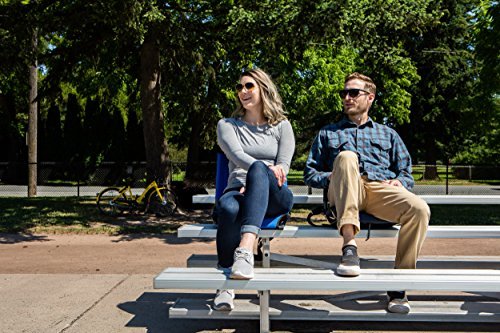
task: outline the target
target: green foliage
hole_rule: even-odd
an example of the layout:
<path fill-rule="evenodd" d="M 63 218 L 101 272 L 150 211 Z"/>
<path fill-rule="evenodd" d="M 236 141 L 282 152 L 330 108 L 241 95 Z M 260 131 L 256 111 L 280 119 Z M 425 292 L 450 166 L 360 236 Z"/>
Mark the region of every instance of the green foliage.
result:
<path fill-rule="evenodd" d="M 216 147 L 216 122 L 222 117 L 229 116 L 235 107 L 234 85 L 242 68 L 260 66 L 272 75 L 282 96 L 297 139 L 296 160 L 304 162 L 311 141 L 319 128 L 342 117 L 341 103 L 336 91 L 342 88 L 344 76 L 356 70 L 372 77 L 378 86 L 377 100 L 370 114 L 375 120 L 397 127 L 416 160 L 433 161 L 450 157 L 456 161 L 497 162 L 499 148 L 498 121 L 499 62 L 498 57 L 498 2 L 483 0 L 375 0 L 360 0 L 356 2 L 280 0 L 248 1 L 116 1 L 99 2 L 77 1 L 1 1 L 0 6 L 0 63 L 0 115 L 4 120 L 0 125 L 0 145 L 12 147 L 5 158 L 22 158 L 27 112 L 26 98 L 27 92 L 26 65 L 36 57 L 40 65 L 40 102 L 42 120 L 51 126 L 65 126 L 71 118 L 70 110 L 78 107 L 83 114 L 79 117 L 87 141 L 79 151 L 82 160 L 91 165 L 108 158 L 128 158 L 118 146 L 131 147 L 134 142 L 144 145 L 141 129 L 143 116 L 139 93 L 142 45 L 149 38 L 159 47 L 161 66 L 161 101 L 166 121 L 164 125 L 169 142 L 187 154 L 188 163 L 208 158 L 204 153 Z M 59 107 L 60 125 L 47 119 L 50 107 Z M 144 158 L 144 149 L 136 147 L 128 150 L 131 159 Z M 76 147 L 80 138 L 67 130 L 63 139 Z M 30 38 L 36 29 L 39 37 L 38 49 L 30 50 Z M 73 96 L 72 106 L 68 108 L 68 96 Z"/>

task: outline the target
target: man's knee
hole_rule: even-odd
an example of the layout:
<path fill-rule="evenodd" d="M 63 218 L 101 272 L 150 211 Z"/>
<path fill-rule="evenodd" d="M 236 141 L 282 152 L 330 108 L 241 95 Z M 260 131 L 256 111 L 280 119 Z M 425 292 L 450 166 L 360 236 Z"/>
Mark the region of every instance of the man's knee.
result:
<path fill-rule="evenodd" d="M 343 161 L 347 161 L 352 159 L 357 160 L 358 158 L 357 154 L 355 152 L 351 151 L 342 151 L 337 155 L 336 160 Z"/>
<path fill-rule="evenodd" d="M 415 220 L 422 224 L 424 224 L 428 225 L 430 218 L 431 213 L 430 210 L 429 206 L 423 199 L 419 198 L 415 199 L 417 200 L 413 200 L 409 213 L 415 216 Z"/>
<path fill-rule="evenodd" d="M 353 167 L 357 168 L 358 166 L 358 157 L 356 153 L 351 151 L 343 151 L 339 153 L 335 159 L 334 164 L 334 169 L 344 169 L 347 167 Z"/>

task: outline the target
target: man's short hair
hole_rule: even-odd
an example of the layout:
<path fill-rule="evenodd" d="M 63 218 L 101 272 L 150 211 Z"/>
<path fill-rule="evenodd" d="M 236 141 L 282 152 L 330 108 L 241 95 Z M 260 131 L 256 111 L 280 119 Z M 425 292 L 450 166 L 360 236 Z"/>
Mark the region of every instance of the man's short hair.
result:
<path fill-rule="evenodd" d="M 354 72 L 346 77 L 344 83 L 345 85 L 348 81 L 356 79 L 363 81 L 365 83 L 364 88 L 366 90 L 374 94 L 376 94 L 376 86 L 372 79 L 369 77 L 360 73 L 356 72 Z"/>

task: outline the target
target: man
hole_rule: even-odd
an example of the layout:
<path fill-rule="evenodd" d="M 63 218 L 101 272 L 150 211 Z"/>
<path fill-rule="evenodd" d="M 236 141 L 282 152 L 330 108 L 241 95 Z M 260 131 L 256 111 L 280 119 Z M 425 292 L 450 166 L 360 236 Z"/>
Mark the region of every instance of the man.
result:
<path fill-rule="evenodd" d="M 331 207 L 335 206 L 339 233 L 343 236 L 342 259 L 336 274 L 343 276 L 356 276 L 360 274 L 359 260 L 355 236 L 360 231 L 359 210 L 364 211 L 378 218 L 396 223 L 401 225 L 394 268 L 403 269 L 416 269 L 416 261 L 425 238 L 431 212 L 425 201 L 408 191 L 415 184 L 411 174 L 411 158 L 406 147 L 399 136 L 393 129 L 373 121 L 367 114 L 375 98 L 376 86 L 370 78 L 359 73 L 354 73 L 346 77 L 343 90 L 339 92 L 343 102 L 345 116 L 340 122 L 323 127 L 314 141 L 306 163 L 304 178 L 306 184 L 316 188 L 328 188 L 328 200 Z M 388 291 L 388 311 L 398 313 L 409 313 L 410 306 L 404 291 Z"/>

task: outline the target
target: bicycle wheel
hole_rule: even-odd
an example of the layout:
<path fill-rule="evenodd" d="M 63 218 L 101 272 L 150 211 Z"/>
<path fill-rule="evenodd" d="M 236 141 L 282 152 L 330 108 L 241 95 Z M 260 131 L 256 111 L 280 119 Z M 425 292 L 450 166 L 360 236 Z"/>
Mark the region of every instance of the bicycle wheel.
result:
<path fill-rule="evenodd" d="M 97 198 L 97 206 L 100 212 L 106 215 L 111 216 L 116 216 L 130 208 L 126 198 L 124 194 L 120 192 L 119 188 L 107 188 L 100 192 Z"/>
<path fill-rule="evenodd" d="M 160 188 L 159 190 L 164 198 L 163 202 L 159 197 L 156 191 L 153 191 L 150 195 L 148 200 L 147 207 L 145 213 L 155 213 L 157 216 L 162 217 L 172 215 L 175 211 L 177 207 L 177 201 L 174 193 L 166 188 Z"/>

